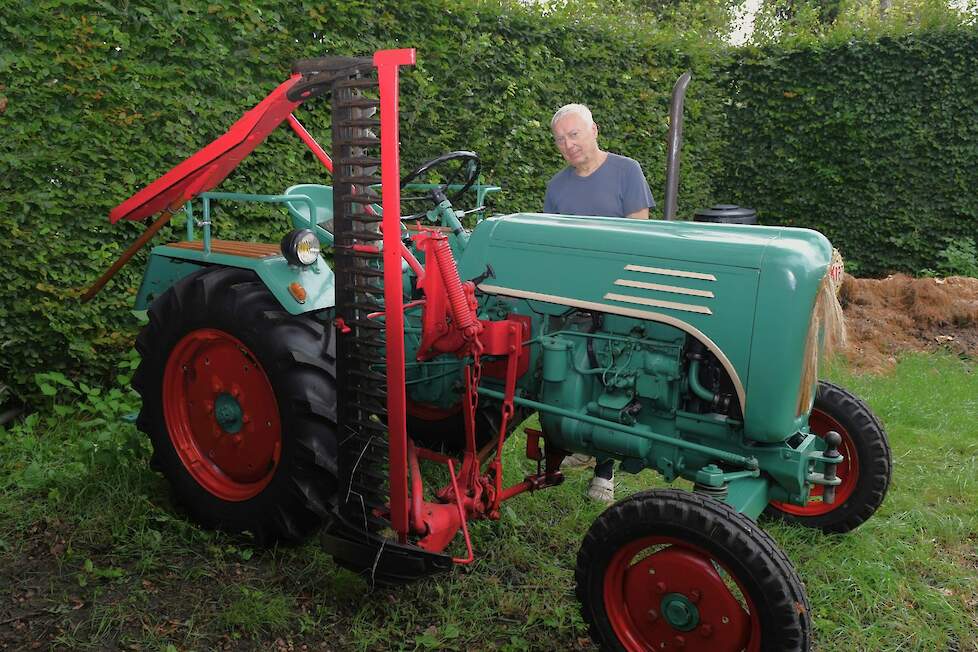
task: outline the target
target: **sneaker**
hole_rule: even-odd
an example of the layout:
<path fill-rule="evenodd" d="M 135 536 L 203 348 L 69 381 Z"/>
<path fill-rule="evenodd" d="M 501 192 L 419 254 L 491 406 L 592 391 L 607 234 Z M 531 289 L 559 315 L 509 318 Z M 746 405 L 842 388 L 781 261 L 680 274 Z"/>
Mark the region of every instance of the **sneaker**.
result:
<path fill-rule="evenodd" d="M 581 453 L 573 453 L 564 458 L 561 464 L 561 468 L 581 468 L 591 466 L 594 464 L 594 458 L 589 455 Z"/>
<path fill-rule="evenodd" d="M 613 479 L 607 479 L 596 476 L 591 480 L 586 496 L 595 501 L 610 504 L 614 502 L 614 484 Z"/>

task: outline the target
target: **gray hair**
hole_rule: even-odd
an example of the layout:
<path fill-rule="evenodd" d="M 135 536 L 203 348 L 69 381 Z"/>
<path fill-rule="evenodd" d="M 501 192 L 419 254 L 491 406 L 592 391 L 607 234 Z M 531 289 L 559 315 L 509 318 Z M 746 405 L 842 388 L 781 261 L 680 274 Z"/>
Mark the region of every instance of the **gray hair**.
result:
<path fill-rule="evenodd" d="M 569 114 L 575 114 L 581 117 L 588 126 L 593 125 L 594 121 L 590 110 L 586 105 L 573 103 L 564 105 L 557 110 L 553 116 L 550 124 L 551 130 L 559 120 Z"/>

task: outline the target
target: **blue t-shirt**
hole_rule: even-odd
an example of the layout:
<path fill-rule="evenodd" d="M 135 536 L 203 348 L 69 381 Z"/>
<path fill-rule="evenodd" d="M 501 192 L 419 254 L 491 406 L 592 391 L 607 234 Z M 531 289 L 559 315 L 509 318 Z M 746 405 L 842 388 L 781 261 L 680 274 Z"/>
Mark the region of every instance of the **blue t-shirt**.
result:
<path fill-rule="evenodd" d="M 544 213 L 615 217 L 622 217 L 645 208 L 653 208 L 655 204 L 647 181 L 638 162 L 630 158 L 608 152 L 606 160 L 599 168 L 586 177 L 578 176 L 571 166 L 565 168 L 552 177 L 547 186 L 544 208 Z"/>

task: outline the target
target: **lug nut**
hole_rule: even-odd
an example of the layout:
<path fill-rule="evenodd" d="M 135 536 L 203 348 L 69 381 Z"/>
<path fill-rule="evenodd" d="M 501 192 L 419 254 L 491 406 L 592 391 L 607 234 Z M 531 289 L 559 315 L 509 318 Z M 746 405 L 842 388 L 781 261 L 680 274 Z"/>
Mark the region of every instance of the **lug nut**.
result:
<path fill-rule="evenodd" d="M 658 614 L 655 609 L 650 609 L 648 612 L 649 619 L 654 622 L 654 621 L 658 620 L 659 615 Z"/>
<path fill-rule="evenodd" d="M 699 629 L 701 636 L 705 638 L 709 638 L 712 635 L 713 631 L 712 625 L 707 623 L 702 625 Z"/>
<path fill-rule="evenodd" d="M 655 588 L 657 592 L 661 593 L 665 593 L 667 588 L 666 583 L 660 581 L 655 584 Z"/>
<path fill-rule="evenodd" d="M 689 598 L 690 601 L 695 604 L 699 602 L 702 596 L 701 591 L 694 589 L 690 591 Z"/>

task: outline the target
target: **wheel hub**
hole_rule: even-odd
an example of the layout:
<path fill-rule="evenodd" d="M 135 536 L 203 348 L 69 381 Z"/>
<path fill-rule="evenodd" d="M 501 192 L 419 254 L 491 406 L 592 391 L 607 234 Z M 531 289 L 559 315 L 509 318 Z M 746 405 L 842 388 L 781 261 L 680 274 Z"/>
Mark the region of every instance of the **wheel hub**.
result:
<path fill-rule="evenodd" d="M 690 631 L 698 625 L 699 621 L 699 612 L 694 604 L 682 594 L 674 593 L 670 593 L 663 598 L 661 605 L 661 612 L 669 624 L 673 627 L 681 631 Z"/>
<path fill-rule="evenodd" d="M 163 393 L 164 417 L 174 449 L 185 469 L 201 487 L 223 500 L 242 501 L 256 496 L 270 483 L 275 474 L 282 452 L 282 430 L 276 397 L 265 371 L 245 344 L 226 332 L 208 328 L 189 332 L 171 350 L 164 373 Z"/>
<path fill-rule="evenodd" d="M 226 393 L 222 393 L 215 399 L 215 418 L 220 428 L 225 432 L 229 434 L 234 434 L 239 432 L 243 425 L 243 419 L 244 415 L 241 407 L 237 400 L 231 395 Z"/>
<path fill-rule="evenodd" d="M 748 646 L 756 615 L 748 597 L 734 578 L 704 550 L 666 537 L 648 537 L 623 548 L 610 561 L 604 584 L 605 607 L 616 635 L 628 652 L 642 650 L 697 652 L 739 652 L 745 649 L 753 650 L 753 643 Z M 651 547 L 653 552 L 642 557 Z"/>

